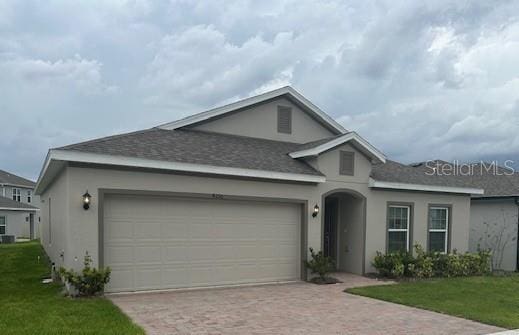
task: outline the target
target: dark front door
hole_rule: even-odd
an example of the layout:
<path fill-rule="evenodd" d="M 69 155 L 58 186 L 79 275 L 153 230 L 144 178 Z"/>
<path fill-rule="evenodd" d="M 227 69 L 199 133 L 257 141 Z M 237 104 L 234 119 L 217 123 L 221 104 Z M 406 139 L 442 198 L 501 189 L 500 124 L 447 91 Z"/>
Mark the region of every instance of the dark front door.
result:
<path fill-rule="evenodd" d="M 338 208 L 338 199 L 334 198 L 330 198 L 325 200 L 325 213 L 324 232 L 323 236 L 324 240 L 323 247 L 323 252 L 325 256 L 330 257 L 334 260 L 336 260 L 337 250 L 337 230 Z"/>

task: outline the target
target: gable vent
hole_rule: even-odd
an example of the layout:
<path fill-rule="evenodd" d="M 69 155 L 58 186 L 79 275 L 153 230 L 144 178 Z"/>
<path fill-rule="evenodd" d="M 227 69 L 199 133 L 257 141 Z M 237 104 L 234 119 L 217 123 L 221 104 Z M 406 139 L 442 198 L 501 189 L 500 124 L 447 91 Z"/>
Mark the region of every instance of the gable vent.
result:
<path fill-rule="evenodd" d="M 278 106 L 278 133 L 280 133 L 291 134 L 292 130 L 292 108 L 284 106 Z"/>
<path fill-rule="evenodd" d="M 341 151 L 340 154 L 340 160 L 339 173 L 342 175 L 346 175 L 353 176 L 354 174 L 354 152 L 345 151 Z"/>

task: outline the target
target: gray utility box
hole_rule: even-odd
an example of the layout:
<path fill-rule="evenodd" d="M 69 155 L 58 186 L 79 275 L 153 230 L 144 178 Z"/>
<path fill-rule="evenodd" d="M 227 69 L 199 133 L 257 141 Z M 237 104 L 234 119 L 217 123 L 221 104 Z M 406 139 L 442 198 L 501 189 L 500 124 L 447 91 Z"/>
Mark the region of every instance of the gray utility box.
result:
<path fill-rule="evenodd" d="M 15 236 L 13 235 L 1 235 L 1 240 L 0 240 L 2 244 L 6 244 L 15 243 Z"/>

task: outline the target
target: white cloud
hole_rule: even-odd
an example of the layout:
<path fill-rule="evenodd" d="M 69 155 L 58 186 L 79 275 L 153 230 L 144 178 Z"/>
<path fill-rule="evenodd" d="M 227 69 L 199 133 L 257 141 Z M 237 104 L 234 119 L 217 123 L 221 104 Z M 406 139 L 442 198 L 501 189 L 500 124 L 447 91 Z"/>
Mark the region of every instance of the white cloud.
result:
<path fill-rule="evenodd" d="M 86 94 L 113 92 L 117 88 L 103 84 L 102 79 L 101 70 L 102 64 L 95 60 L 87 60 L 76 54 L 75 58 L 53 61 L 55 62 L 38 59 L 23 59 L 19 58 L 10 60 L 0 61 L 0 75 L 12 85 L 12 81 L 18 81 L 21 85 L 42 86 L 55 90 L 61 87 L 72 86 Z"/>
<path fill-rule="evenodd" d="M 290 0 L 244 1 L 174 1 L 116 0 L 77 2 L 0 2 L 0 114 L 11 121 L 10 138 L 16 138 L 27 129 L 32 129 L 38 144 L 27 141 L 11 141 L 0 150 L 0 162 L 8 161 L 35 174 L 40 166 L 39 160 L 30 161 L 24 153 L 37 149 L 41 157 L 47 147 L 122 131 L 154 126 L 216 105 L 290 84 L 350 129 L 358 131 L 394 159 L 408 161 L 435 158 L 476 159 L 480 156 L 504 155 L 519 156 L 519 130 L 519 69 L 517 61 L 519 51 L 519 3 L 513 1 L 481 2 L 450 1 L 418 2 L 385 0 L 376 2 L 328 0 L 319 2 Z"/>

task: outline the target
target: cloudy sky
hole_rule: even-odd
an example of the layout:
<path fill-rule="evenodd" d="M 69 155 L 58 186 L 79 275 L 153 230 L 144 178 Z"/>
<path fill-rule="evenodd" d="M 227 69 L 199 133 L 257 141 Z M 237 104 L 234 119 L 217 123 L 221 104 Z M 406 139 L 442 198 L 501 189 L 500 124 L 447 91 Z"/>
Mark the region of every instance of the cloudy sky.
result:
<path fill-rule="evenodd" d="M 20 1 L 0 0 L 0 168 L 36 179 L 48 148 L 102 136 L 150 127 L 241 98 L 290 84 L 349 129 L 357 131 L 391 158 L 405 163 L 433 158 L 468 160 L 486 159 L 519 160 L 519 1 L 511 1 L 360 1 L 208 1 L 197 3 L 193 1 Z"/>

